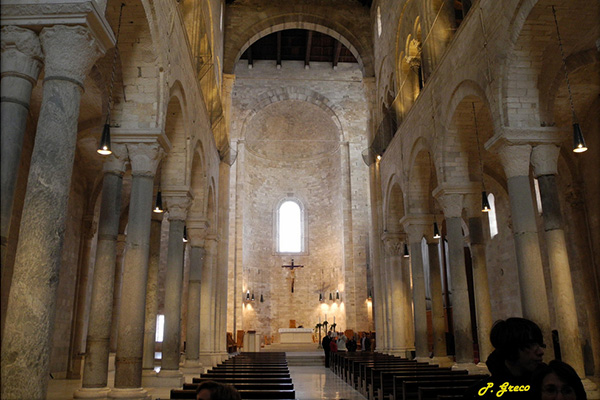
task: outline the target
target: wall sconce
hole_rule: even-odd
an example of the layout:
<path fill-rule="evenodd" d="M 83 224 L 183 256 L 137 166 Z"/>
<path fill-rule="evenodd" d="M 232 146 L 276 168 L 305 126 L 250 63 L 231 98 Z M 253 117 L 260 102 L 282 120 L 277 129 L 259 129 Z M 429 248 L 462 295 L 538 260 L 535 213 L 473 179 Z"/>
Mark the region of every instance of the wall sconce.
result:
<path fill-rule="evenodd" d="M 245 300 L 246 301 L 250 301 L 250 293 L 249 288 L 246 293 Z"/>
<path fill-rule="evenodd" d="M 163 213 L 164 211 L 162 203 L 162 197 L 161 192 L 159 187 L 156 198 L 155 206 L 153 210 L 154 213 Z"/>
<path fill-rule="evenodd" d="M 438 221 L 434 221 L 433 230 L 433 238 L 436 239 L 442 238 L 441 237 L 439 229 L 437 222 Z"/>
<path fill-rule="evenodd" d="M 184 224 L 183 234 L 183 238 L 182 238 L 184 243 L 187 243 L 188 242 L 187 229 L 185 225 Z"/>
<path fill-rule="evenodd" d="M 340 298 L 339 290 L 336 290 L 336 300 L 339 300 Z"/>
<path fill-rule="evenodd" d="M 406 243 L 404 243 L 404 252 L 403 257 L 405 258 L 409 258 L 409 251 L 408 247 Z"/>
<path fill-rule="evenodd" d="M 322 293 L 320 293 L 319 296 L 319 301 L 322 302 L 324 301 L 324 298 Z"/>
<path fill-rule="evenodd" d="M 368 291 L 368 295 L 367 299 L 368 301 L 372 301 L 372 292 L 370 288 Z"/>
<path fill-rule="evenodd" d="M 260 302 L 263 303 L 264 301 L 263 295 L 261 292 L 260 298 Z"/>

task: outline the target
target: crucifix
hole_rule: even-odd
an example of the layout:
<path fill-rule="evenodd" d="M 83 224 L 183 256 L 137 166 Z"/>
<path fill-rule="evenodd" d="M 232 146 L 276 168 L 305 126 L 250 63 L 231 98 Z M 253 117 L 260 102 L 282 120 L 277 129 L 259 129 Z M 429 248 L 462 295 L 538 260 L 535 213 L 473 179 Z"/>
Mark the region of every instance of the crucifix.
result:
<path fill-rule="evenodd" d="M 302 268 L 305 266 L 301 265 L 295 265 L 293 259 L 291 259 L 291 264 L 289 265 L 283 265 L 282 268 L 290 268 L 292 280 L 291 285 L 291 290 L 292 294 L 294 292 L 294 288 L 295 274 L 294 268 Z"/>

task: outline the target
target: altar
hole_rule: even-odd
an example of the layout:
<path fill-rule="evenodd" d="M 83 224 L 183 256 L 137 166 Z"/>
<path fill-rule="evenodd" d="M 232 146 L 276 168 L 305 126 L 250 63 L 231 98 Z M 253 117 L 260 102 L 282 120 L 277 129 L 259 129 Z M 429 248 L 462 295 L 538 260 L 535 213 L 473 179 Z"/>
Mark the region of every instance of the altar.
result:
<path fill-rule="evenodd" d="M 279 328 L 280 339 L 280 343 L 312 343 L 312 336 L 313 330 L 308 328 Z"/>

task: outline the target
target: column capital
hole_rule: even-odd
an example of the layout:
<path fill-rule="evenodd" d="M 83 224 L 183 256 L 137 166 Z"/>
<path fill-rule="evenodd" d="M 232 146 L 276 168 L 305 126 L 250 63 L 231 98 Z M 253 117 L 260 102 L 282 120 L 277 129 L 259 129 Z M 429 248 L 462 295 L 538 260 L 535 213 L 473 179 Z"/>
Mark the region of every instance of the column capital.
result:
<path fill-rule="evenodd" d="M 1 70 L 3 77 L 7 74 L 16 75 L 23 77 L 30 81 L 34 86 L 37 81 L 42 67 L 44 58 L 39 39 L 36 33 L 30 30 L 15 26 L 4 26 L 1 30 L 1 37 L 0 35 L 2 57 L 1 60 Z"/>
<path fill-rule="evenodd" d="M 158 164 L 164 155 L 164 151 L 158 143 L 154 142 L 155 143 L 138 143 L 136 144 L 130 143 L 126 145 L 132 170 L 132 175 L 140 175 L 153 177 L 155 175 Z"/>
<path fill-rule="evenodd" d="M 127 159 L 127 150 L 126 146 L 119 144 L 114 144 L 111 146 L 112 154 L 106 157 L 103 165 L 103 169 L 104 173 L 111 173 L 122 176 L 125 172 L 125 167 Z"/>
<path fill-rule="evenodd" d="M 420 242 L 422 238 L 432 234 L 434 218 L 432 214 L 409 214 L 400 219 L 399 223 L 403 226 L 408 235 L 408 240 L 410 244 Z"/>
<path fill-rule="evenodd" d="M 406 235 L 404 234 L 383 232 L 381 239 L 384 244 L 385 251 L 386 255 L 391 256 L 401 256 L 403 253 L 403 240 Z"/>
<path fill-rule="evenodd" d="M 168 221 L 181 220 L 185 221 L 190 206 L 192 202 L 192 194 L 188 191 L 179 191 L 176 193 L 169 191 L 168 195 L 166 190 L 163 190 L 163 197 L 166 203 L 168 212 Z"/>
<path fill-rule="evenodd" d="M 190 243 L 192 247 L 204 247 L 205 244 L 204 241 L 208 233 L 208 229 L 209 225 L 207 219 L 195 219 L 193 220 L 188 220 L 186 223 L 188 236 Z"/>
<path fill-rule="evenodd" d="M 149 144 L 158 143 L 163 149 L 167 153 L 171 150 L 172 146 L 164 130 L 160 128 L 147 128 L 139 129 L 117 128 L 111 128 L 111 143 L 134 144 L 142 143 Z"/>
<path fill-rule="evenodd" d="M 40 34 L 40 39 L 45 55 L 45 81 L 52 79 L 64 80 L 73 82 L 83 88 L 83 83 L 89 71 L 95 62 L 103 53 L 94 37 L 87 28 L 80 26 L 72 26 L 57 25 L 43 29 Z"/>
<path fill-rule="evenodd" d="M 462 215 L 463 206 L 465 195 L 469 194 L 480 193 L 481 189 L 481 184 L 476 182 L 469 182 L 468 184 L 459 186 L 456 185 L 442 184 L 432 191 L 432 195 L 437 199 L 443 210 L 445 218 L 457 217 L 461 217 Z"/>
<path fill-rule="evenodd" d="M 531 154 L 531 162 L 533 169 L 535 178 L 545 175 L 555 175 L 558 173 L 557 166 L 560 149 L 559 145 L 553 144 L 541 144 L 534 147 Z"/>

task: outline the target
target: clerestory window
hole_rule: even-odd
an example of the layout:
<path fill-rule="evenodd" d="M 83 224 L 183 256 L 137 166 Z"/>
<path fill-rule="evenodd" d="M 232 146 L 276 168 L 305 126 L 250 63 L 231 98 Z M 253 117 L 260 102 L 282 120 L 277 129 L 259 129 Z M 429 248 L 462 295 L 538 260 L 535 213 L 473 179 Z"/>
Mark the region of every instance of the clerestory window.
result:
<path fill-rule="evenodd" d="M 491 238 L 495 237 L 498 233 L 497 217 L 496 213 L 495 200 L 494 194 L 490 193 L 488 195 L 488 201 L 490 205 L 490 209 L 488 213 L 488 218 Z"/>

